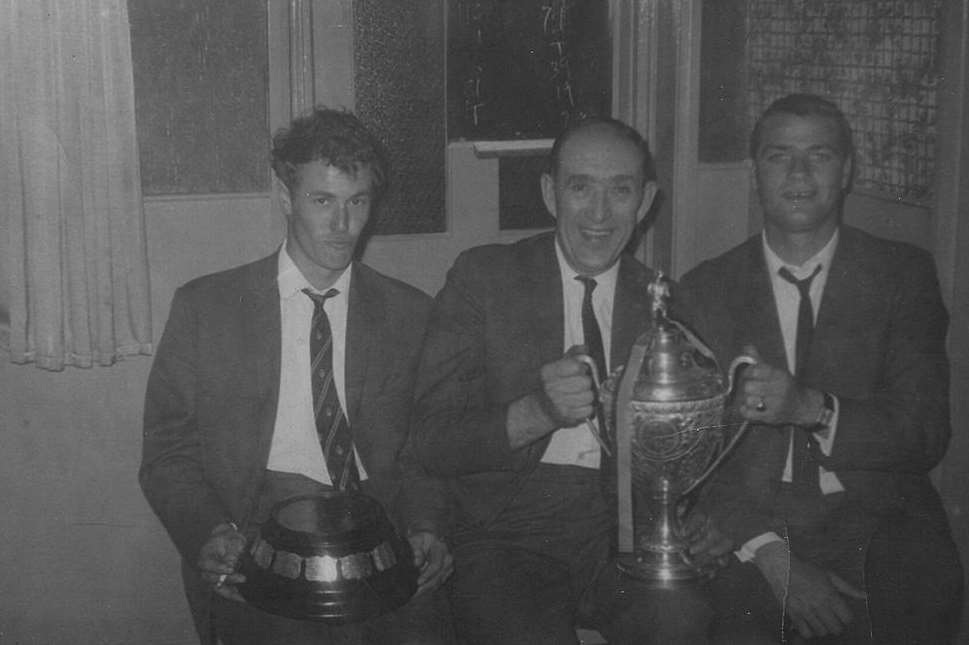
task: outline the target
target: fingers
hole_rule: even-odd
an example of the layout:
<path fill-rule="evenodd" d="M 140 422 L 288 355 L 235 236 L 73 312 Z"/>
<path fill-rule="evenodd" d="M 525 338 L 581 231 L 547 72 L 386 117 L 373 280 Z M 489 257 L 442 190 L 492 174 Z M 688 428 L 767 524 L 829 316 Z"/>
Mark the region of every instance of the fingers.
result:
<path fill-rule="evenodd" d="M 246 603 L 245 599 L 234 585 L 224 585 L 222 586 L 218 586 L 213 589 L 214 593 L 222 597 L 235 602 Z"/>
<path fill-rule="evenodd" d="M 828 572 L 829 579 L 834 587 L 841 593 L 851 598 L 859 600 L 867 600 L 867 594 L 862 590 L 849 583 L 842 578 L 831 572 Z"/>
<path fill-rule="evenodd" d="M 414 561 L 419 570 L 417 594 L 421 594 L 440 586 L 453 572 L 453 558 L 445 542 L 432 533 L 428 532 L 419 532 L 414 534 L 409 538 L 415 557 Z"/>
<path fill-rule="evenodd" d="M 763 360 L 757 349 L 754 345 L 749 344 L 742 347 L 741 354 L 747 355 L 754 359 L 759 363 Z"/>
<path fill-rule="evenodd" d="M 554 419 L 568 425 L 574 425 L 593 415 L 595 399 L 594 387 L 587 366 L 582 362 L 570 356 L 542 366 L 541 373 L 544 394 Z"/>
<path fill-rule="evenodd" d="M 823 571 L 814 567 L 803 567 L 800 572 L 793 571 L 790 594 L 786 608 L 798 632 L 805 637 L 809 638 L 840 634 L 854 618 L 853 614 L 845 599 L 839 586 L 845 589 L 857 590 L 842 579 L 828 571 Z"/>
<path fill-rule="evenodd" d="M 234 524 L 227 523 L 216 526 L 206 543 L 202 546 L 196 563 L 202 579 L 217 591 L 221 589 L 245 582 L 245 576 L 236 572 L 240 556 L 245 549 L 246 539 L 237 529 Z M 232 595 L 232 591 L 227 591 L 227 596 Z"/>
<path fill-rule="evenodd" d="M 769 424 L 788 423 L 793 421 L 792 416 L 796 401 L 797 383 L 788 371 L 763 362 L 746 367 L 738 383 L 736 400 L 740 414 L 748 420 Z"/>

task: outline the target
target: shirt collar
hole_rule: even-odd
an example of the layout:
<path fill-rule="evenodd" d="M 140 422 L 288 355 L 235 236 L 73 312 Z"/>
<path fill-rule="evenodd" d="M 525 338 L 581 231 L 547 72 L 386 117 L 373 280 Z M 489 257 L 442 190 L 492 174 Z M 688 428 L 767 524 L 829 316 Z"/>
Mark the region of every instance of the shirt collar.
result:
<path fill-rule="evenodd" d="M 591 277 L 595 280 L 597 289 L 596 293 L 609 294 L 613 293 L 616 285 L 618 274 L 620 261 L 618 259 L 614 264 L 605 271 L 597 275 Z M 580 274 L 574 270 L 568 262 L 560 246 L 558 239 L 556 238 L 555 246 L 556 254 L 561 274 L 563 278 L 563 284 L 576 285 L 580 288 L 583 286 L 575 279 Z"/>
<path fill-rule="evenodd" d="M 288 252 L 286 242 L 280 248 L 278 259 L 278 266 L 277 283 L 281 299 L 286 299 L 301 295 L 304 288 L 308 288 L 312 291 L 318 292 L 306 278 L 297 266 Z M 338 290 L 341 295 L 345 297 L 348 292 L 352 273 L 352 262 L 330 287 Z"/>
<path fill-rule="evenodd" d="M 840 235 L 840 230 L 836 229 L 828 243 L 813 256 L 800 265 L 793 265 L 785 263 L 773 250 L 767 242 L 766 232 L 762 232 L 762 243 L 768 270 L 771 276 L 777 276 L 779 271 L 783 267 L 787 267 L 795 277 L 801 279 L 811 275 L 817 265 L 821 265 L 823 274 L 828 272 Z"/>

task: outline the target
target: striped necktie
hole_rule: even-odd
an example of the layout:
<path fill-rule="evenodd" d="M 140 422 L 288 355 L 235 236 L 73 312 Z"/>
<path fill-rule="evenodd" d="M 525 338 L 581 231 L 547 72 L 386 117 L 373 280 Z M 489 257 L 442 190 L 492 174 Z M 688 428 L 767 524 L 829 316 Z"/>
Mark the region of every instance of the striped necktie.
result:
<path fill-rule="evenodd" d="M 339 490 L 355 489 L 359 483 L 359 475 L 356 464 L 352 437 L 347 419 L 338 397 L 333 370 L 333 337 L 328 317 L 324 309 L 325 300 L 340 293 L 333 288 L 321 295 L 306 289 L 302 290 L 315 304 L 311 327 L 310 355 L 311 363 L 311 379 L 316 427 L 327 468 L 333 487 Z"/>

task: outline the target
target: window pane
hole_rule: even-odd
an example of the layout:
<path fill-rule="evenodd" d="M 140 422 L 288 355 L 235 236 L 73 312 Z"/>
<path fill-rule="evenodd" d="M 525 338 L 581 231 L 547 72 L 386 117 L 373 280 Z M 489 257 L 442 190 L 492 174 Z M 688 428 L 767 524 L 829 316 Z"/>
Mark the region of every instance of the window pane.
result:
<path fill-rule="evenodd" d="M 136 111 L 143 191 L 146 195 L 259 192 L 269 190 L 268 156 L 266 6 L 263 0 L 129 0 Z"/>

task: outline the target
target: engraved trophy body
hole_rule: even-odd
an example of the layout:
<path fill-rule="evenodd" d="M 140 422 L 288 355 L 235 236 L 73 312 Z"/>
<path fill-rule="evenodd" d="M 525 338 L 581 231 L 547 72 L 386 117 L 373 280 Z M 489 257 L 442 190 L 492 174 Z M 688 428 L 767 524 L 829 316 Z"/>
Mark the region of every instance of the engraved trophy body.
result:
<path fill-rule="evenodd" d="M 756 362 L 748 356 L 736 357 L 724 378 L 712 353 L 690 330 L 668 316 L 669 287 L 661 273 L 649 288 L 652 299 L 652 325 L 636 340 L 625 366 L 617 369 L 598 389 L 611 436 L 615 437 L 618 505 L 620 568 L 634 577 L 663 586 L 696 579 L 700 574 L 687 562 L 685 545 L 678 536 L 677 506 L 684 497 L 703 483 L 746 431 L 743 424 L 727 446 L 727 434 L 722 422 L 725 404 L 732 389 L 733 374 L 738 366 Z"/>

